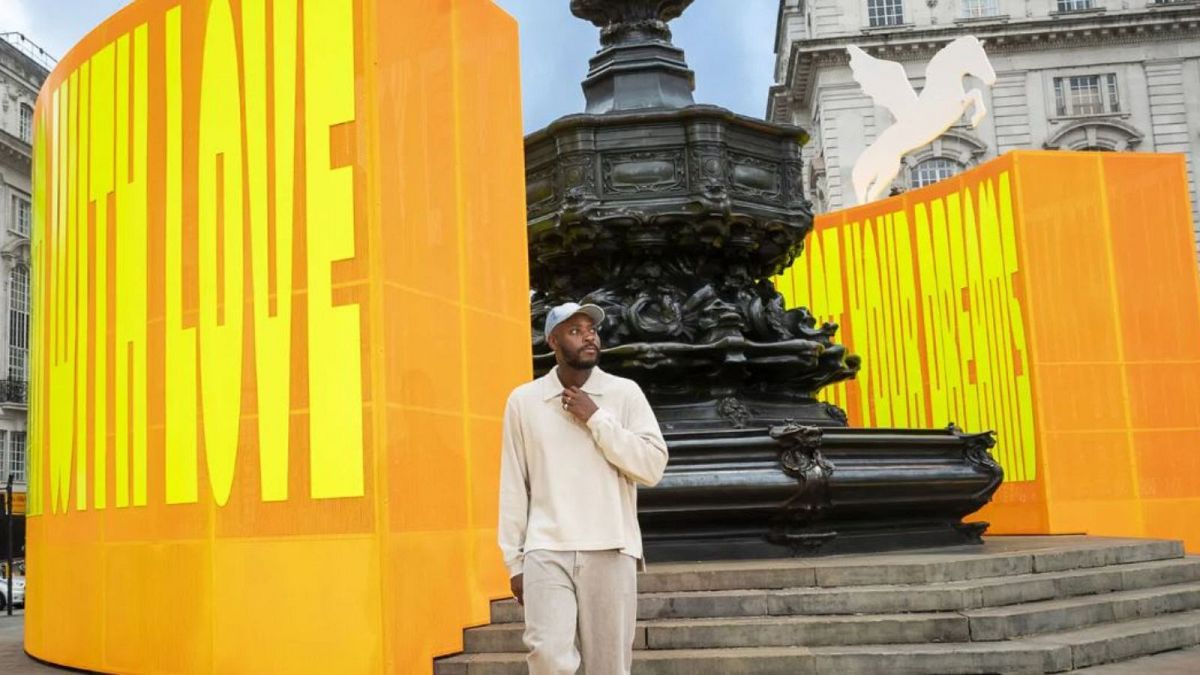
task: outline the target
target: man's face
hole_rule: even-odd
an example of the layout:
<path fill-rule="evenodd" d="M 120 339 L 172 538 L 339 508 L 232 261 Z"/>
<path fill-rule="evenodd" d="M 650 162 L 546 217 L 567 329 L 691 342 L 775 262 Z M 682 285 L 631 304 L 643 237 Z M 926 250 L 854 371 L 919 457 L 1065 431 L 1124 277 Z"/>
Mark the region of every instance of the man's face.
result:
<path fill-rule="evenodd" d="M 580 313 L 574 315 L 555 327 L 548 339 L 548 344 L 555 351 L 557 362 L 579 369 L 584 369 L 596 366 L 599 360 L 601 344 L 593 319 L 585 314 Z"/>

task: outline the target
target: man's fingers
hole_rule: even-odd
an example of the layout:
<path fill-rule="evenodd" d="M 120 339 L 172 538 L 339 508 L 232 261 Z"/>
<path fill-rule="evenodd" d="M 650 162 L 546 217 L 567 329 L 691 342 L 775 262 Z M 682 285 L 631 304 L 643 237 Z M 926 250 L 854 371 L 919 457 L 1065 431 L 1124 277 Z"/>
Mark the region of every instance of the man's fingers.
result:
<path fill-rule="evenodd" d="M 510 587 L 513 593 L 513 594 L 519 605 L 523 606 L 523 575 L 519 574 L 510 579 Z"/>

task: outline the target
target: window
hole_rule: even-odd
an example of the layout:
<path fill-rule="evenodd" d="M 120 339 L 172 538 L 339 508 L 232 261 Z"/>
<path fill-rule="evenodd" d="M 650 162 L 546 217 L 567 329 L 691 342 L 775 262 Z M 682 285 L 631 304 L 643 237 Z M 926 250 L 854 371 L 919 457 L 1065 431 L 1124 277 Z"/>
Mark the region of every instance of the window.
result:
<path fill-rule="evenodd" d="M 998 4 L 998 0 L 963 0 L 963 18 L 976 18 L 997 16 L 999 13 Z"/>
<path fill-rule="evenodd" d="M 25 461 L 26 435 L 25 431 L 12 431 L 9 446 L 9 461 L 8 472 L 14 473 L 14 481 L 23 483 L 26 479 Z M 7 480 L 7 474 L 3 479 Z"/>
<path fill-rule="evenodd" d="M 26 197 L 19 195 L 13 195 L 12 200 L 12 229 L 18 233 L 25 236 L 29 236 L 31 219 L 31 206 L 30 201 Z"/>
<path fill-rule="evenodd" d="M 1138 128 L 1120 119 L 1108 117 L 1093 117 L 1074 121 L 1065 125 L 1049 137 L 1044 144 L 1045 149 L 1088 150 L 1128 151 L 1140 145 L 1146 134 Z"/>
<path fill-rule="evenodd" d="M 22 103 L 19 108 L 19 138 L 27 143 L 32 143 L 33 121 L 33 110 L 29 105 Z"/>
<path fill-rule="evenodd" d="M 1115 74 L 1110 73 L 1102 75 L 1094 75 L 1074 76 L 1054 78 L 1054 90 L 1057 115 L 1062 116 L 1106 114 L 1120 112 L 1118 89 Z"/>
<path fill-rule="evenodd" d="M 902 0 L 868 0 L 868 9 L 869 25 L 873 27 L 902 25 L 904 21 Z"/>
<path fill-rule="evenodd" d="M 29 268 L 19 264 L 12 272 L 10 282 L 10 341 L 8 379 L 11 387 L 15 386 L 13 380 L 22 385 L 26 379 L 29 339 Z"/>
<path fill-rule="evenodd" d="M 1058 0 L 1057 5 L 1059 12 L 1067 12 L 1085 10 L 1093 8 L 1093 4 L 1092 0 Z"/>
<path fill-rule="evenodd" d="M 935 157 L 921 162 L 912 169 L 911 187 L 917 188 L 932 184 L 955 175 L 962 169 L 962 165 L 952 160 L 941 157 Z"/>

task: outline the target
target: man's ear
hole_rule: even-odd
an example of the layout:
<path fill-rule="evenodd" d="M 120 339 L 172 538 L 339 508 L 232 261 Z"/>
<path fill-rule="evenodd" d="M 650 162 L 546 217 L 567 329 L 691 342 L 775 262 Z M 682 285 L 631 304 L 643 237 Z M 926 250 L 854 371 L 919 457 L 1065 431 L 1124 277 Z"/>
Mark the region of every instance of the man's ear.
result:
<path fill-rule="evenodd" d="M 557 352 L 558 346 L 556 337 L 553 333 L 553 331 L 546 335 L 546 341 L 551 350 Z"/>

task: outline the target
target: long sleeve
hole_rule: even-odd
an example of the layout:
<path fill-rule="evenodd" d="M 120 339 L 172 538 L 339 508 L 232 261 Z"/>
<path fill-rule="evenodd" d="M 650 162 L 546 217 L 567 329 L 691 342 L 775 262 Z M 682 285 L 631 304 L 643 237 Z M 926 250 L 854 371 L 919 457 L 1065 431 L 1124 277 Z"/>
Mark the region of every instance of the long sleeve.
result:
<path fill-rule="evenodd" d="M 521 429 L 520 415 L 515 400 L 511 396 L 506 406 L 503 424 L 503 433 L 500 475 L 498 541 L 510 578 L 523 573 L 524 548 L 527 530 L 529 503 L 529 481 Z"/>
<path fill-rule="evenodd" d="M 627 395 L 623 413 L 625 424 L 610 412 L 603 409 L 597 410 L 587 422 L 593 438 L 607 461 L 632 480 L 645 486 L 655 486 L 661 479 L 668 460 L 668 451 L 658 423 L 648 402 L 639 388 L 633 386 Z"/>

